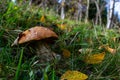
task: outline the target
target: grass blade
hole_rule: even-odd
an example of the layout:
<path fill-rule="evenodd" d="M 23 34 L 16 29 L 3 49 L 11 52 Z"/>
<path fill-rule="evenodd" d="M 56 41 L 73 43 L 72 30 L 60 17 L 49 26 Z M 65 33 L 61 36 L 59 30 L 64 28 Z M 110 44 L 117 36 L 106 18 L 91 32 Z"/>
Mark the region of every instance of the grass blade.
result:
<path fill-rule="evenodd" d="M 18 80 L 19 73 L 20 71 L 21 65 L 23 54 L 23 52 L 24 48 L 22 48 L 19 61 L 17 69 L 15 76 L 15 80 Z"/>

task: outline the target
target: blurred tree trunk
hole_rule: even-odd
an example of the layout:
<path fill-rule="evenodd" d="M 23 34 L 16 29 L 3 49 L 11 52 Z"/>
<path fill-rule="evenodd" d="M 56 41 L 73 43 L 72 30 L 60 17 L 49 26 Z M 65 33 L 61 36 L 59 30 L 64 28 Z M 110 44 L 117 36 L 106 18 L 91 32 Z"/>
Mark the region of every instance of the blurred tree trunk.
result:
<path fill-rule="evenodd" d="M 99 0 L 95 1 L 97 0 L 94 1 L 97 9 L 96 18 L 95 24 L 97 25 L 99 23 L 100 26 L 102 23 L 101 15 L 101 11 L 99 5 Z"/>
<path fill-rule="evenodd" d="M 107 12 L 107 26 L 106 26 L 108 29 L 112 27 L 113 21 L 112 22 L 114 10 L 115 0 L 110 0 L 109 5 L 109 10 Z"/>
<path fill-rule="evenodd" d="M 81 21 L 82 19 L 82 0 L 78 0 L 78 2 L 77 0 L 75 4 L 76 10 L 74 14 L 74 19 L 77 21 Z"/>
<path fill-rule="evenodd" d="M 65 17 L 64 8 L 65 4 L 65 0 L 62 0 L 61 5 L 61 18 L 63 21 Z"/>
<path fill-rule="evenodd" d="M 33 4 L 32 3 L 32 0 L 29 0 L 29 5 Z"/>
<path fill-rule="evenodd" d="M 86 11 L 85 22 L 86 24 L 88 22 L 89 12 L 89 10 L 90 0 L 87 0 L 87 6 Z"/>
<path fill-rule="evenodd" d="M 16 0 L 12 0 L 12 2 L 16 4 Z"/>

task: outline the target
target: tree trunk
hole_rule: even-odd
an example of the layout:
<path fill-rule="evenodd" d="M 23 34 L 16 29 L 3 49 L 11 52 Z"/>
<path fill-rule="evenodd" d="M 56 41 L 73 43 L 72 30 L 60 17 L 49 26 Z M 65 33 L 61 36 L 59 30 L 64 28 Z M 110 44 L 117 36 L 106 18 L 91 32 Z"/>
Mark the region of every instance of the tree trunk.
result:
<path fill-rule="evenodd" d="M 113 15 L 114 11 L 114 8 L 115 0 L 110 0 L 109 5 L 109 10 L 107 12 L 107 29 L 111 28 L 112 24 Z"/>
<path fill-rule="evenodd" d="M 62 0 L 61 5 L 61 19 L 64 20 L 65 16 L 64 10 L 65 0 Z"/>
<path fill-rule="evenodd" d="M 85 23 L 89 22 L 88 21 L 89 13 L 89 8 L 90 0 L 87 0 L 87 6 L 85 19 Z"/>
<path fill-rule="evenodd" d="M 98 0 L 96 1 L 97 0 L 94 1 L 97 9 L 96 18 L 95 24 L 98 24 L 98 20 L 99 21 L 99 25 L 101 25 L 102 21 L 101 17 L 101 13 L 99 5 L 99 1 Z"/>

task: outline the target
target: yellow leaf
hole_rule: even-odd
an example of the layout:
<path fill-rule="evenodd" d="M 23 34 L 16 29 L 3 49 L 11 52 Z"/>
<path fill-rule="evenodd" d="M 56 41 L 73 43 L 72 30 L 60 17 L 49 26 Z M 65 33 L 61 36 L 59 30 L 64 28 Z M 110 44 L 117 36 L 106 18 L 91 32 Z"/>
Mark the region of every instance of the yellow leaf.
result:
<path fill-rule="evenodd" d="M 62 75 L 60 80 L 85 80 L 89 77 L 87 75 L 78 71 L 69 71 L 71 70 L 67 71 Z"/>
<path fill-rule="evenodd" d="M 65 58 L 69 58 L 71 54 L 69 50 L 65 49 L 61 49 L 63 50 L 63 55 Z"/>
<path fill-rule="evenodd" d="M 89 64 L 97 64 L 102 62 L 105 56 L 105 52 L 102 52 L 102 53 L 91 55 L 86 56 L 85 58 L 85 62 Z"/>
<path fill-rule="evenodd" d="M 61 30 L 65 30 L 66 28 L 66 24 L 57 24 L 57 27 L 61 29 Z"/>
<path fill-rule="evenodd" d="M 45 16 L 43 15 L 40 20 L 40 22 L 43 22 L 44 24 L 45 20 Z"/>

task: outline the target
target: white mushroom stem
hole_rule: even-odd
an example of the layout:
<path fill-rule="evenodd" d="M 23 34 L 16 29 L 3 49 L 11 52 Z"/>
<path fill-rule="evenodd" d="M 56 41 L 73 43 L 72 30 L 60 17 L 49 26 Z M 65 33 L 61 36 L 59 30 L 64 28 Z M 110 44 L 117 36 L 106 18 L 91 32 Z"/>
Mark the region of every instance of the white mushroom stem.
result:
<path fill-rule="evenodd" d="M 50 48 L 47 44 L 47 43 L 40 41 L 38 41 L 38 43 L 37 41 L 35 45 L 36 53 L 40 59 L 41 64 L 42 63 L 51 61 L 55 59 L 56 57 L 56 55 Z"/>

